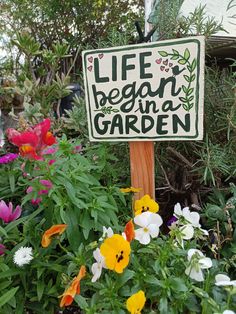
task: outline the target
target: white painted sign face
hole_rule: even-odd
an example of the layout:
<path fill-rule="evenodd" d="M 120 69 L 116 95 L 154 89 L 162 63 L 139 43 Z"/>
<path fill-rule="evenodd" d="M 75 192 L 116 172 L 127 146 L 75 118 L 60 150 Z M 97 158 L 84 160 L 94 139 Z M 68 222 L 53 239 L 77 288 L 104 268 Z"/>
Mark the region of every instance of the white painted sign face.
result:
<path fill-rule="evenodd" d="M 86 51 L 83 52 L 83 62 L 87 112 L 88 118 L 90 141 L 147 141 L 182 140 L 201 140 L 203 136 L 203 100 L 204 78 L 204 37 L 200 36 L 167 41 Z"/>

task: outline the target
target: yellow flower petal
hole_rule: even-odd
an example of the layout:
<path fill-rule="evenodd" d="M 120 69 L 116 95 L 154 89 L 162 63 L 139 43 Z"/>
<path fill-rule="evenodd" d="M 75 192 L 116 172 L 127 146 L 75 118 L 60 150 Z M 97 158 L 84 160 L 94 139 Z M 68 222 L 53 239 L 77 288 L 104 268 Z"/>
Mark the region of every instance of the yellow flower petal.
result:
<path fill-rule="evenodd" d="M 103 255 L 105 259 L 105 263 L 108 269 L 116 271 L 118 273 L 122 273 L 124 269 L 125 268 L 126 268 L 129 262 L 129 258 L 131 250 L 130 245 L 130 243 L 124 239 L 121 235 L 115 234 L 112 237 L 108 238 L 106 238 L 100 248 L 100 251 L 102 255 Z"/>
<path fill-rule="evenodd" d="M 135 188 L 131 186 L 130 188 L 121 188 L 120 191 L 124 193 L 137 193 L 141 191 L 143 189 L 139 188 Z"/>
<path fill-rule="evenodd" d="M 149 211 L 155 213 L 159 211 L 159 207 L 158 203 L 151 199 L 149 195 L 144 195 L 140 200 L 136 200 L 135 203 L 134 207 L 135 211 L 135 216 L 136 216 L 144 212 Z"/>
<path fill-rule="evenodd" d="M 143 308 L 145 304 L 146 300 L 146 298 L 144 292 L 143 293 L 142 289 L 127 299 L 126 304 L 127 310 L 132 314 L 139 314 Z"/>

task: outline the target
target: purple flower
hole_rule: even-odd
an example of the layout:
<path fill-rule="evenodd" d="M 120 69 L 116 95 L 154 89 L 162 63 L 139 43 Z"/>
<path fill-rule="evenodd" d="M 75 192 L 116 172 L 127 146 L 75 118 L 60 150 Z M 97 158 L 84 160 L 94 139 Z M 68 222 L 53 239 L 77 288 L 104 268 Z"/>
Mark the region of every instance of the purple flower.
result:
<path fill-rule="evenodd" d="M 175 216 L 173 216 L 167 221 L 167 225 L 170 229 L 171 228 L 175 227 L 176 223 L 178 220 Z"/>
<path fill-rule="evenodd" d="M 0 256 L 3 255 L 4 255 L 6 248 L 3 244 L 0 244 Z"/>
<path fill-rule="evenodd" d="M 17 158 L 18 158 L 18 154 L 10 153 L 9 153 L 5 155 L 0 157 L 0 164 L 5 164 L 9 163 L 13 161 Z"/>
<path fill-rule="evenodd" d="M 17 219 L 20 217 L 22 209 L 21 208 L 18 204 L 18 206 L 16 206 L 14 213 L 13 210 L 13 206 L 11 202 L 7 206 L 5 202 L 3 201 L 4 200 L 0 201 L 0 218 L 6 223 L 8 223 Z"/>

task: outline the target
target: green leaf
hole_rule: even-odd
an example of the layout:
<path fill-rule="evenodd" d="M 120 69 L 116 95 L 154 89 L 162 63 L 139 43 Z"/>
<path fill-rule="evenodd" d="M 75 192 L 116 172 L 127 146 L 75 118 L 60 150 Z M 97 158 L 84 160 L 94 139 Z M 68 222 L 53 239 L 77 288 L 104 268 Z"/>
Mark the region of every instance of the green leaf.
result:
<path fill-rule="evenodd" d="M 74 299 L 76 303 L 77 303 L 82 310 L 86 310 L 84 309 L 88 308 L 88 304 L 85 298 L 78 294 L 76 295 L 75 295 Z"/>
<path fill-rule="evenodd" d="M 188 60 L 190 57 L 190 52 L 188 48 L 186 48 L 184 53 L 184 57 L 188 62 Z"/>
<path fill-rule="evenodd" d="M 196 76 L 195 74 L 194 74 L 190 76 L 190 82 L 193 82 L 195 80 Z"/>
<path fill-rule="evenodd" d="M 195 89 L 191 88 L 187 91 L 187 96 L 191 95 L 194 90 Z"/>
<path fill-rule="evenodd" d="M 181 97 L 179 97 L 179 100 L 183 102 L 187 102 L 188 101 L 187 98 Z"/>
<path fill-rule="evenodd" d="M 177 60 L 179 57 L 179 55 L 174 55 L 169 59 L 173 60 Z"/>
<path fill-rule="evenodd" d="M 163 57 L 169 56 L 167 55 L 169 54 L 165 51 L 158 51 L 159 54 Z"/>
<path fill-rule="evenodd" d="M 11 300 L 11 298 L 13 298 L 15 294 L 19 288 L 20 287 L 16 287 L 11 289 L 10 290 L 3 294 L 0 298 L 0 308 Z"/>
<path fill-rule="evenodd" d="M 186 93 L 187 95 L 188 90 L 186 86 L 182 85 L 182 88 L 185 94 Z"/>
<path fill-rule="evenodd" d="M 0 279 L 8 277 L 6 278 L 10 279 L 8 278 L 12 276 L 18 275 L 22 272 L 18 270 L 7 270 L 9 271 L 5 271 L 1 273 L 0 274 Z"/>
<path fill-rule="evenodd" d="M 177 50 L 173 49 L 172 50 L 174 55 L 175 55 L 179 56 L 179 52 Z"/>
<path fill-rule="evenodd" d="M 188 291 L 188 287 L 185 284 L 184 280 L 180 278 L 176 278 L 178 277 L 175 278 L 171 278 L 171 286 L 174 291 L 179 291 L 184 292 Z"/>
<path fill-rule="evenodd" d="M 9 181 L 12 194 L 13 192 L 14 194 L 15 188 L 15 176 L 12 174 L 9 175 Z"/>
<path fill-rule="evenodd" d="M 185 80 L 188 82 L 190 82 L 190 77 L 186 75 L 184 75 Z"/>
<path fill-rule="evenodd" d="M 125 285 L 126 283 L 127 282 L 132 278 L 134 277 L 135 273 L 136 272 L 126 269 L 123 274 L 119 276 L 116 282 L 117 287 L 118 289 Z"/>
<path fill-rule="evenodd" d="M 160 314 L 169 314 L 168 305 L 167 299 L 164 297 L 163 296 L 160 300 L 159 304 L 159 308 Z"/>
<path fill-rule="evenodd" d="M 192 72 L 195 70 L 197 63 L 195 58 L 192 62 L 191 67 Z"/>
<path fill-rule="evenodd" d="M 38 301 L 40 301 L 43 295 L 44 289 L 44 282 L 40 281 L 38 281 L 37 284 L 37 291 Z"/>
<path fill-rule="evenodd" d="M 183 59 L 179 59 L 181 60 L 178 60 L 178 63 L 182 65 L 186 64 L 187 60 Z"/>
<path fill-rule="evenodd" d="M 1 225 L 0 227 L 0 234 L 5 235 L 3 236 L 8 237 L 7 232 L 5 230 Z"/>

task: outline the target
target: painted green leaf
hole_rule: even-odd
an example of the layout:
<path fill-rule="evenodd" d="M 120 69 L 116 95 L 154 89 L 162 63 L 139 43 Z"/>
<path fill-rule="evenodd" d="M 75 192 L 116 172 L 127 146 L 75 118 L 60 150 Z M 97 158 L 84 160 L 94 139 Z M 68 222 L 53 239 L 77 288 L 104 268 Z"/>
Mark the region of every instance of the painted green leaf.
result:
<path fill-rule="evenodd" d="M 182 88 L 185 94 L 186 93 L 188 92 L 188 88 L 187 90 L 186 86 L 182 85 Z"/>
<path fill-rule="evenodd" d="M 187 96 L 191 95 L 194 90 L 195 89 L 191 88 L 187 91 Z"/>
<path fill-rule="evenodd" d="M 181 59 L 177 62 L 182 65 L 186 64 L 187 60 L 183 59 Z"/>
<path fill-rule="evenodd" d="M 195 58 L 192 62 L 191 66 L 191 70 L 194 71 L 196 67 L 197 63 Z"/>
<path fill-rule="evenodd" d="M 188 48 L 186 48 L 184 53 L 184 57 L 187 61 L 190 57 L 190 52 Z"/>
<path fill-rule="evenodd" d="M 176 60 L 180 57 L 177 55 L 173 55 L 171 58 L 171 60 Z"/>
<path fill-rule="evenodd" d="M 194 96 L 191 96 L 189 99 L 189 101 L 192 101 L 194 98 Z"/>
<path fill-rule="evenodd" d="M 194 103 L 190 103 L 189 106 L 189 110 L 193 107 Z"/>
<path fill-rule="evenodd" d="M 186 99 L 188 98 L 183 97 L 179 97 L 180 101 L 185 102 L 189 101 Z"/>
<path fill-rule="evenodd" d="M 187 111 L 189 111 L 189 108 L 187 104 L 183 104 L 183 108 Z"/>
<path fill-rule="evenodd" d="M 196 76 L 195 74 L 194 74 L 190 76 L 190 82 L 191 82 L 195 80 Z"/>
<path fill-rule="evenodd" d="M 169 56 L 167 55 L 169 54 L 165 51 L 158 51 L 159 54 L 163 57 Z"/>
<path fill-rule="evenodd" d="M 177 50 L 173 49 L 172 50 L 174 55 L 178 55 L 179 57 L 179 52 Z"/>
<path fill-rule="evenodd" d="M 185 80 L 188 82 L 190 82 L 190 77 L 186 75 L 184 75 Z"/>

